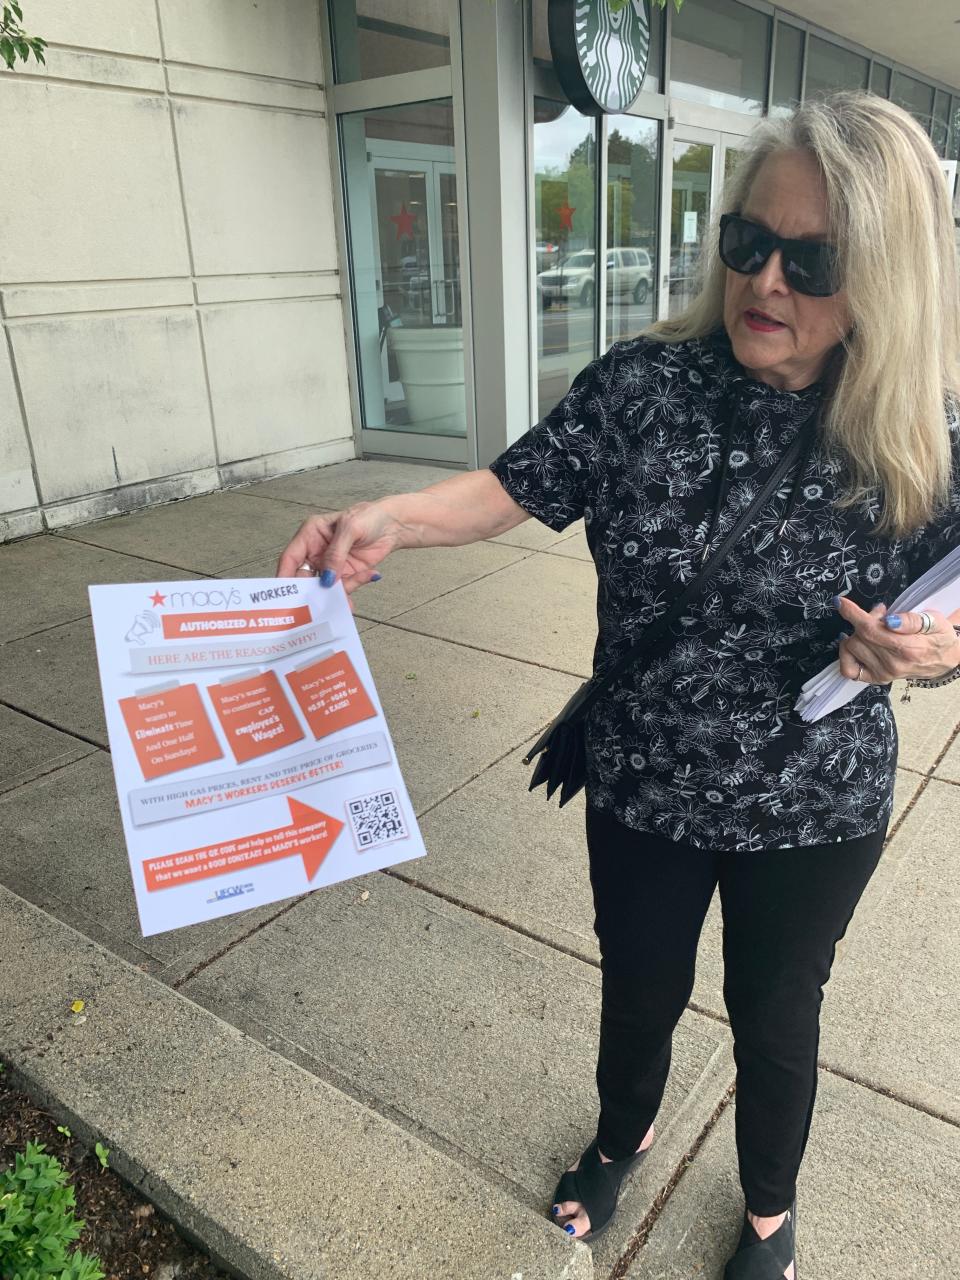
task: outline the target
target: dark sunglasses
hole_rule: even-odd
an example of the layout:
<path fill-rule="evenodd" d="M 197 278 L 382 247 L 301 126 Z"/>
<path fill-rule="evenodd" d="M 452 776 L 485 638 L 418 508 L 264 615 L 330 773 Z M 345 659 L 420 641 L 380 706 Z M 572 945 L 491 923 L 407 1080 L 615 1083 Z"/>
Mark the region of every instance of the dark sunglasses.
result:
<path fill-rule="evenodd" d="M 735 214 L 726 213 L 720 217 L 719 255 L 723 263 L 734 272 L 751 275 L 760 272 L 776 249 L 781 251 L 783 274 L 791 288 L 800 293 L 816 297 L 832 296 L 840 287 L 836 247 L 823 242 L 782 238 L 764 227 Z"/>

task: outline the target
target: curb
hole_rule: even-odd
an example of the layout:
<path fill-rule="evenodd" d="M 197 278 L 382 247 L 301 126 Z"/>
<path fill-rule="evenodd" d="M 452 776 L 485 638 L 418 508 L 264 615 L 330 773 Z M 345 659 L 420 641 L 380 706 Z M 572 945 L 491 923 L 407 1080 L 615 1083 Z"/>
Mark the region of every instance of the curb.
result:
<path fill-rule="evenodd" d="M 16 1082 L 90 1143 L 100 1140 L 111 1149 L 111 1167 L 177 1224 L 182 1233 L 205 1249 L 221 1267 L 247 1280 L 403 1280 L 455 1276 L 459 1280 L 592 1280 L 595 1272 L 589 1247 L 563 1239 L 552 1224 L 444 1154 L 281 1056 L 0 885 L 0 932 L 5 944 L 0 976 L 0 1052 Z M 85 1001 L 85 1022 L 72 1017 L 69 1004 L 78 997 Z"/>

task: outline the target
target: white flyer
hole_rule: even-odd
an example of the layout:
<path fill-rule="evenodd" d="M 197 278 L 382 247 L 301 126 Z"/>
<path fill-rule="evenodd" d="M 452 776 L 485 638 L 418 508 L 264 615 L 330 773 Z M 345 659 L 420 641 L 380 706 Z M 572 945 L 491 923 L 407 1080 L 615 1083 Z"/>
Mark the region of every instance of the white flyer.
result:
<path fill-rule="evenodd" d="M 142 933 L 144 937 L 277 901 L 424 855 L 425 849 L 343 586 L 321 588 L 316 578 L 208 580 L 93 586 L 89 590 L 110 749 Z"/>

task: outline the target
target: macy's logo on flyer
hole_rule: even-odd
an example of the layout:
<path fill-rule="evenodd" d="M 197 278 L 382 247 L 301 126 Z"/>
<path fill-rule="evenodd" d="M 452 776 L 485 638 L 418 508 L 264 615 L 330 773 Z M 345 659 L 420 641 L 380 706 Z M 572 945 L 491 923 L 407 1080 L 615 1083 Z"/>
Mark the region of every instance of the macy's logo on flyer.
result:
<path fill-rule="evenodd" d="M 233 587 L 229 592 L 220 590 L 178 591 L 162 596 L 157 591 L 151 599 L 157 604 L 169 602 L 168 607 L 172 609 L 218 608 L 227 609 L 234 608 L 242 603 L 241 593 Z"/>
<path fill-rule="evenodd" d="M 216 608 L 227 610 L 235 607 L 243 601 L 237 588 L 232 588 L 229 592 L 222 590 L 181 591 L 162 593 L 157 588 L 149 598 L 152 608 L 136 615 L 124 638 L 125 643 L 135 643 L 143 647 L 148 637 L 160 629 L 160 623 L 153 610 L 164 606 L 174 610 L 202 608 Z"/>

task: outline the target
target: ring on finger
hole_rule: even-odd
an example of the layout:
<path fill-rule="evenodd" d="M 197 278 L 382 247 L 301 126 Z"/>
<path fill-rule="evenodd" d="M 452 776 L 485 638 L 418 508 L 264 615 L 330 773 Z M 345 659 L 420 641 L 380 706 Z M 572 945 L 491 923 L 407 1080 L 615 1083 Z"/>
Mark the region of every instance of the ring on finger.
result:
<path fill-rule="evenodd" d="M 303 562 L 299 567 L 298 572 L 306 571 L 311 572 L 315 572 L 312 565 L 307 562 Z"/>
<path fill-rule="evenodd" d="M 921 612 L 919 616 L 921 620 L 921 634 L 928 634 L 933 630 L 934 624 L 932 616 L 926 612 Z"/>
<path fill-rule="evenodd" d="M 859 663 L 858 667 L 858 671 L 855 678 L 858 682 L 862 680 L 863 665 Z"/>

